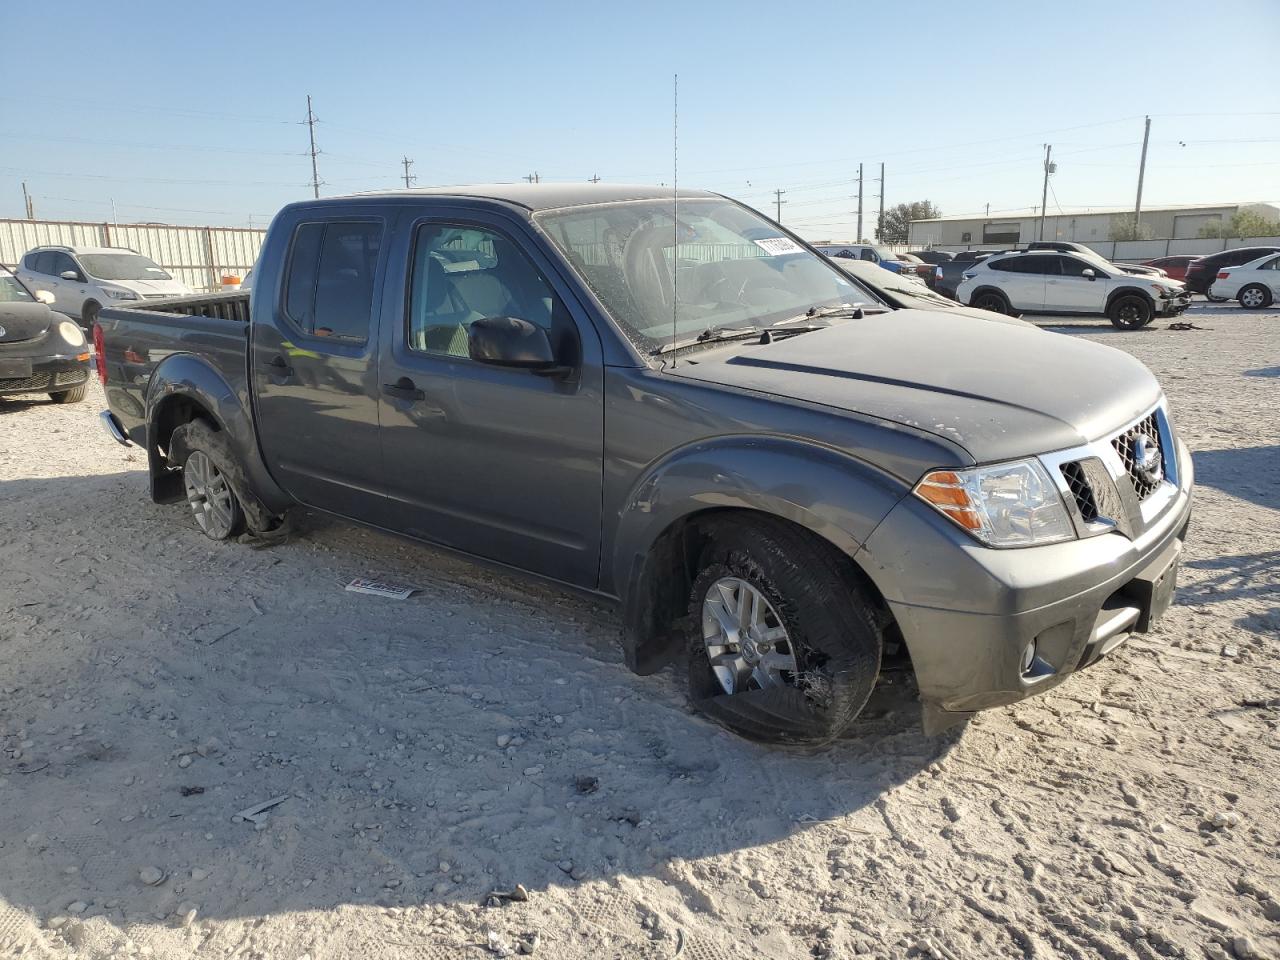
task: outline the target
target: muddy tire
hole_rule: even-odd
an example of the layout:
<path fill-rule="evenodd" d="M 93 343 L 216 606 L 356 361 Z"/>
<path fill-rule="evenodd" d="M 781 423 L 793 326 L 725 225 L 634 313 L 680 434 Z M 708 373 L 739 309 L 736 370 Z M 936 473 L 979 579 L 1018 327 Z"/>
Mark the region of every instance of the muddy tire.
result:
<path fill-rule="evenodd" d="M 82 384 L 78 386 L 64 391 L 51 392 L 49 395 L 52 402 L 59 404 L 82 402 L 87 394 L 87 384 Z"/>
<path fill-rule="evenodd" d="M 1273 300 L 1270 289 L 1260 284 L 1250 284 L 1241 289 L 1237 298 L 1242 308 L 1249 310 L 1263 309 L 1270 306 Z"/>
<path fill-rule="evenodd" d="M 235 456 L 226 437 L 203 420 L 193 420 L 174 429 L 169 445 L 170 459 L 182 467 L 187 502 L 200 529 L 211 540 L 225 540 L 239 535 L 245 528 L 244 512 L 230 478 L 238 474 L 235 463 Z"/>
<path fill-rule="evenodd" d="M 99 318 L 100 306 L 96 301 L 90 300 L 83 305 L 81 315 L 81 325 L 84 330 L 89 333 L 89 338 L 92 342 L 92 328 Z"/>
<path fill-rule="evenodd" d="M 715 522 L 701 555 L 689 602 L 688 684 L 692 702 L 705 716 L 746 737 L 762 741 L 820 744 L 838 737 L 854 720 L 869 698 L 878 676 L 882 651 L 879 618 L 849 560 L 814 535 L 772 517 L 746 518 L 739 515 Z"/>
<path fill-rule="evenodd" d="M 1144 297 L 1137 294 L 1121 294 L 1108 307 L 1108 318 L 1117 329 L 1132 330 L 1140 329 L 1150 323 L 1154 315 L 1154 311 L 1151 302 Z"/>

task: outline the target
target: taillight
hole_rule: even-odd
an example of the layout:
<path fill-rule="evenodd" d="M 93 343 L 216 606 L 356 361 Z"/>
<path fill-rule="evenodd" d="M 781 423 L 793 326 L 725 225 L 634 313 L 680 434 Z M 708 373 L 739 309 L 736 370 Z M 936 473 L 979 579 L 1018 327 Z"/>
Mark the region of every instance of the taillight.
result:
<path fill-rule="evenodd" d="M 98 379 L 103 386 L 107 386 L 107 375 L 103 332 L 100 323 L 95 323 L 93 328 L 92 335 L 96 358 L 95 362 Z"/>
<path fill-rule="evenodd" d="M 935 279 L 939 281 L 943 280 L 943 270 L 940 265 L 935 268 Z"/>
<path fill-rule="evenodd" d="M 1226 279 L 1230 276 L 1229 272 L 1224 270 L 1217 273 L 1217 279 Z"/>

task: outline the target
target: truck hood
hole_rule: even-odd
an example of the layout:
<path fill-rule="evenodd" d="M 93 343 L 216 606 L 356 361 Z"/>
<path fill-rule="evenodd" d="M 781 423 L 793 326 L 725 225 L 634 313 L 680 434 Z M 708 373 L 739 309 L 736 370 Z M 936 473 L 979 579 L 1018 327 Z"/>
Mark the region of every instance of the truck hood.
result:
<path fill-rule="evenodd" d="M 34 339 L 44 333 L 55 319 L 55 315 L 46 304 L 38 302 L 2 302 L 0 309 L 0 343 L 12 343 Z"/>
<path fill-rule="evenodd" d="M 1157 380 L 1144 365 L 1122 350 L 1028 326 L 1010 326 L 950 312 L 903 310 L 848 321 L 765 345 L 739 341 L 680 360 L 666 371 L 675 376 L 765 393 L 859 413 L 932 433 L 962 447 L 979 463 L 1011 459 L 1072 447 L 1117 431 L 1149 410 L 1162 395 Z"/>

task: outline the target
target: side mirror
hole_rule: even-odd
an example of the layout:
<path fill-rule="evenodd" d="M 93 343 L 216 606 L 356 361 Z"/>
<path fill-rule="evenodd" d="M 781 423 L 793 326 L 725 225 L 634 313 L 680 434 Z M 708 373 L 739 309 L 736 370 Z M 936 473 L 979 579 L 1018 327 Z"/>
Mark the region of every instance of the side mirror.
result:
<path fill-rule="evenodd" d="M 65 270 L 60 275 L 61 279 L 72 281 L 78 281 L 81 279 L 79 274 L 73 270 Z"/>
<path fill-rule="evenodd" d="M 502 316 L 476 320 L 468 327 L 468 353 L 471 360 L 496 366 L 523 369 L 544 376 L 565 376 L 572 369 L 558 363 L 545 330 L 525 320 L 516 317 Z"/>
<path fill-rule="evenodd" d="M 50 305 L 54 304 L 56 299 L 53 293 L 47 290 L 37 290 L 35 293 L 36 300 L 47 305 Z"/>
<path fill-rule="evenodd" d="M 1096 274 L 1094 270 L 1090 268 L 1084 268 L 1081 275 L 1092 281 L 1096 280 Z"/>

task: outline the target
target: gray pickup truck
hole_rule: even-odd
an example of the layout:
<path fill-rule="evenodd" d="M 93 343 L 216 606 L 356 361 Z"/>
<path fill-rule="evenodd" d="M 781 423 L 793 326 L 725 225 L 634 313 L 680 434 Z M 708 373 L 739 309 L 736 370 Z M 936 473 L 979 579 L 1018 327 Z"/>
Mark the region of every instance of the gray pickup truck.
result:
<path fill-rule="evenodd" d="M 251 295 L 104 309 L 93 332 L 109 408 L 102 421 L 117 439 L 146 449 L 154 500 L 186 504 L 207 536 L 268 535 L 298 503 L 621 602 L 625 662 L 642 675 L 684 659 L 692 701 L 710 717 L 750 737 L 799 742 L 824 742 L 846 731 L 869 697 L 888 652 L 905 649 L 931 731 L 1048 688 L 1150 625 L 1170 604 L 1191 508 L 1191 459 L 1173 429 L 1159 384 L 1143 365 L 1122 351 L 1025 326 L 942 312 L 887 309 L 876 296 L 778 224 L 724 196 L 645 187 L 546 184 L 409 191 L 302 202 L 283 209 L 268 230 Z"/>

